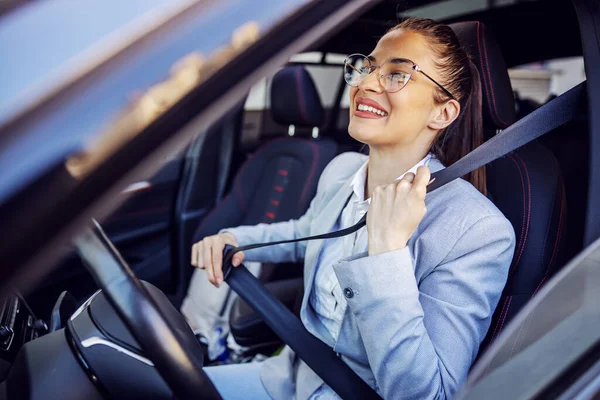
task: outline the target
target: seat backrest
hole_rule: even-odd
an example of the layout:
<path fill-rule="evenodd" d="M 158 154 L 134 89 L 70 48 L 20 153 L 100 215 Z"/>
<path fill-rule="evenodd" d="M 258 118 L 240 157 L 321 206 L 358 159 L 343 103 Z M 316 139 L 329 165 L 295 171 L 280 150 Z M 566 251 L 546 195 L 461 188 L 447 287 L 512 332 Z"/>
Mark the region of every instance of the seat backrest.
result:
<path fill-rule="evenodd" d="M 294 137 L 286 137 L 273 140 L 259 147 L 240 168 L 231 186 L 231 190 L 219 205 L 201 223 L 194 236 L 195 242 L 224 228 L 241 225 L 278 222 L 300 217 L 307 209 L 316 191 L 318 180 L 323 169 L 336 154 L 337 148 L 333 141 L 325 139 L 313 139 Z M 325 113 L 313 80 L 307 71 L 301 66 L 283 68 L 274 76 L 271 89 L 271 110 L 274 120 L 281 124 L 308 128 L 319 127 L 323 124 Z"/>
<path fill-rule="evenodd" d="M 480 348 L 480 354 L 498 335 L 506 325 L 562 264 L 566 222 L 566 202 L 562 175 L 555 157 L 537 140 L 488 165 L 487 171 L 487 187 L 491 198 L 513 225 L 516 235 L 516 248 L 506 285 L 494 314 L 489 331 Z M 472 55 L 480 73 L 482 88 L 484 130 L 488 138 L 515 122 L 516 118 L 513 94 L 506 65 L 500 49 L 491 32 L 481 22 L 462 22 L 451 25 L 461 43 Z"/>

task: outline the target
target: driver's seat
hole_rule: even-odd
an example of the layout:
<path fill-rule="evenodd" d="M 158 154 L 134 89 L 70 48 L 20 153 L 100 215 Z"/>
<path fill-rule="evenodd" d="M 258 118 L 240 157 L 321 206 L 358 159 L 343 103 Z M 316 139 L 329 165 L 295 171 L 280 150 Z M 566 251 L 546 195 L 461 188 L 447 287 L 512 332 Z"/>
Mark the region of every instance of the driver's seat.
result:
<path fill-rule="evenodd" d="M 507 323 L 555 272 L 563 263 L 563 250 L 565 241 L 566 217 L 566 205 L 562 175 L 555 157 L 539 142 L 535 141 L 489 165 L 487 169 L 488 189 L 491 199 L 511 222 L 516 234 L 517 244 L 507 283 L 493 317 L 489 331 L 480 348 L 480 352 L 495 339 Z M 483 119 L 485 132 L 488 139 L 516 121 L 513 95 L 506 65 L 499 47 L 491 33 L 481 22 L 463 22 L 450 25 L 463 45 L 469 49 L 480 72 L 483 98 Z M 239 298 L 231 314 L 231 332 L 245 347 L 267 343 L 275 338 L 274 333 Z M 272 282 L 266 287 L 292 309 L 295 303 L 294 288 L 301 294 L 303 289 L 301 281 L 293 282 Z"/>
<path fill-rule="evenodd" d="M 487 186 L 491 199 L 510 221 L 515 231 L 517 243 L 506 285 L 493 317 L 489 331 L 480 348 L 480 354 L 493 341 L 507 324 L 536 293 L 539 289 L 564 263 L 564 255 L 566 224 L 566 204 L 564 183 L 558 162 L 552 153 L 538 141 L 534 141 L 487 166 Z M 506 65 L 500 49 L 491 31 L 480 22 L 471 21 L 451 24 L 462 45 L 469 50 L 480 72 L 483 100 L 483 119 L 485 134 L 488 139 L 516 121 L 514 97 Z"/>

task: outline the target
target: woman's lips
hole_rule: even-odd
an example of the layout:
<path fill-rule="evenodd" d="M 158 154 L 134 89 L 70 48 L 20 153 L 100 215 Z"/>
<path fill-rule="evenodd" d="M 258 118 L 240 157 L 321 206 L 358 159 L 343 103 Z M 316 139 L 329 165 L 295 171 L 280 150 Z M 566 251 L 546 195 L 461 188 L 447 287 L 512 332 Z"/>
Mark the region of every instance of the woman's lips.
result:
<path fill-rule="evenodd" d="M 378 115 L 368 111 L 355 110 L 354 113 L 355 116 L 362 118 L 373 119 L 377 119 L 386 118 L 387 116 Z"/>

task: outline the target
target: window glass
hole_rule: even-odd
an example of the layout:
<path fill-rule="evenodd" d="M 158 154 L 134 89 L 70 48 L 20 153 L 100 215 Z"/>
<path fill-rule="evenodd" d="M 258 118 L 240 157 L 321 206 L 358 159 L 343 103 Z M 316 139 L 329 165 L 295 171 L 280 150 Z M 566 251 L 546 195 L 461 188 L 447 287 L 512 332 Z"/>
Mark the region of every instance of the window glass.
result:
<path fill-rule="evenodd" d="M 532 100 L 540 104 L 544 103 L 551 97 L 560 95 L 585 80 L 585 72 L 584 68 L 583 57 L 571 57 L 573 58 L 556 59 L 528 64 L 509 69 L 509 74 L 513 89 L 520 99 Z"/>

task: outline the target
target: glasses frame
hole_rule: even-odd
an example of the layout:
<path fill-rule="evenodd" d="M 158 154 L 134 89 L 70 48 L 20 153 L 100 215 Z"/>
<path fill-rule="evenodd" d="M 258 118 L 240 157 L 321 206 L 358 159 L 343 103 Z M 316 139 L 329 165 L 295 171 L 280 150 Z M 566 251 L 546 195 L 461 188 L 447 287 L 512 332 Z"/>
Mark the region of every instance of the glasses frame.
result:
<path fill-rule="evenodd" d="M 419 72 L 440 88 L 440 89 L 452 99 L 456 98 L 442 85 L 422 70 L 416 63 L 409 59 L 403 58 L 389 58 L 380 65 L 373 65 L 369 57 L 359 53 L 353 53 L 344 59 L 344 69 L 348 66 L 354 70 L 359 72 L 349 60 L 353 57 L 359 56 L 371 63 L 369 74 L 360 80 L 359 84 L 369 75 L 376 70 L 381 68 L 384 64 L 391 60 L 396 60 L 407 63 L 412 65 L 412 70 Z M 405 83 L 400 89 L 393 91 L 387 91 L 381 81 L 384 76 L 378 73 L 378 83 L 383 90 L 389 93 L 396 93 L 405 87 L 408 83 L 413 74 L 411 73 Z M 352 85 L 346 81 L 347 84 L 352 87 L 358 87 L 358 85 Z"/>

